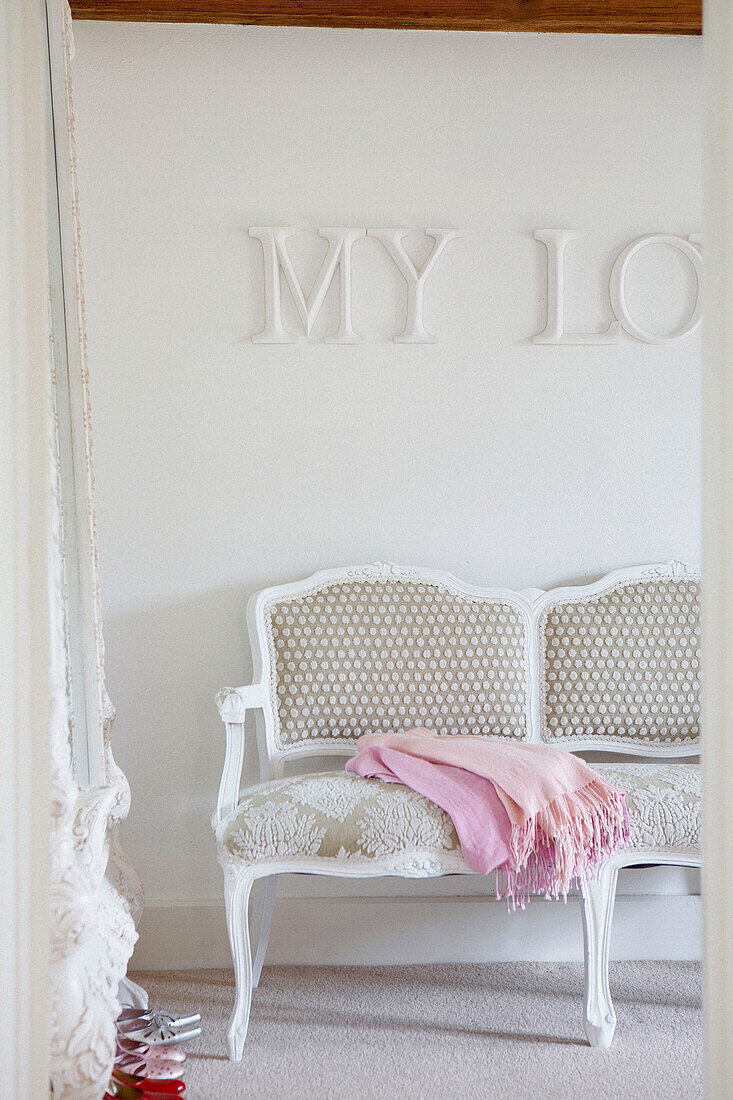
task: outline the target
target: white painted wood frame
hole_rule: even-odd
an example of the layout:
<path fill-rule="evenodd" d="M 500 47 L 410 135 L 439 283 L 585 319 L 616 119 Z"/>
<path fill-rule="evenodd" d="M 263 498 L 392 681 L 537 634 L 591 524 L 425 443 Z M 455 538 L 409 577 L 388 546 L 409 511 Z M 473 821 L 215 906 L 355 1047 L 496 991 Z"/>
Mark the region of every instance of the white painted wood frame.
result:
<path fill-rule="evenodd" d="M 724 1100 L 733 1095 L 733 1047 L 730 1032 L 733 1015 L 733 205 L 733 7 L 728 0 L 705 0 L 704 13 L 707 125 L 707 162 L 704 228 L 706 246 L 705 315 L 703 354 L 703 558 L 707 585 L 703 608 L 704 624 L 703 652 L 704 668 L 703 827 L 704 1017 L 706 1086 L 707 1100 Z"/>

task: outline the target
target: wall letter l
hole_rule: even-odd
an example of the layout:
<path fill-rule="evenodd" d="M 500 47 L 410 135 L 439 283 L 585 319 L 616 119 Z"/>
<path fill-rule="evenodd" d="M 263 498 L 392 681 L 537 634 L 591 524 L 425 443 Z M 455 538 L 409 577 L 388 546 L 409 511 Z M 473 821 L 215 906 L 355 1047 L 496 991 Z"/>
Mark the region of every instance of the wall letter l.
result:
<path fill-rule="evenodd" d="M 580 235 L 575 231 L 565 230 L 538 229 L 534 233 L 534 238 L 545 244 L 547 251 L 547 321 L 546 328 L 532 339 L 535 344 L 598 345 L 614 344 L 620 340 L 620 324 L 618 320 L 611 322 L 606 329 L 600 332 L 584 334 L 564 332 L 564 311 L 563 307 L 564 285 L 563 263 L 565 248 Z"/>

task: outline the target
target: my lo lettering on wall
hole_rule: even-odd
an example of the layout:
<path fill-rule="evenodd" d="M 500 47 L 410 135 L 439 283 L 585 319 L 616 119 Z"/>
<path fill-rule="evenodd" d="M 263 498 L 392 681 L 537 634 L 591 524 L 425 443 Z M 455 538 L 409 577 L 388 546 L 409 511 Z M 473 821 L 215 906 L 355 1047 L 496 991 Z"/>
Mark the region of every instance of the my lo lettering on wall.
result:
<path fill-rule="evenodd" d="M 699 233 L 686 238 L 667 234 L 649 234 L 633 240 L 618 255 L 609 274 L 609 303 L 613 318 L 606 328 L 598 332 L 568 333 L 564 327 L 564 268 L 567 246 L 579 237 L 578 231 L 562 229 L 535 229 L 534 236 L 547 250 L 547 321 L 544 329 L 532 338 L 536 345 L 607 345 L 619 342 L 623 333 L 646 344 L 671 344 L 693 333 L 701 323 L 701 301 L 700 288 L 702 265 L 701 240 Z M 327 343 L 362 344 L 362 336 L 354 330 L 352 319 L 351 276 L 353 244 L 366 236 L 379 240 L 406 283 L 406 320 L 404 329 L 393 337 L 395 343 L 421 344 L 437 342 L 424 323 L 424 291 L 428 278 L 449 242 L 464 235 L 460 229 L 426 229 L 424 234 L 435 242 L 423 264 L 418 267 L 404 248 L 404 239 L 413 231 L 408 228 L 319 228 L 316 233 L 328 242 L 328 250 L 307 296 L 295 271 L 286 243 L 297 231 L 295 227 L 279 226 L 249 227 L 249 235 L 262 243 L 264 266 L 265 326 L 251 338 L 254 343 L 285 344 L 297 343 L 300 337 L 284 327 L 282 316 L 283 284 L 289 291 L 306 337 L 310 336 L 331 284 L 338 278 L 339 312 L 340 322 L 337 331 L 325 337 Z M 634 317 L 626 292 L 627 271 L 635 256 L 649 245 L 663 245 L 679 251 L 689 262 L 695 274 L 695 301 L 688 318 L 674 330 L 662 335 L 646 331 Z"/>

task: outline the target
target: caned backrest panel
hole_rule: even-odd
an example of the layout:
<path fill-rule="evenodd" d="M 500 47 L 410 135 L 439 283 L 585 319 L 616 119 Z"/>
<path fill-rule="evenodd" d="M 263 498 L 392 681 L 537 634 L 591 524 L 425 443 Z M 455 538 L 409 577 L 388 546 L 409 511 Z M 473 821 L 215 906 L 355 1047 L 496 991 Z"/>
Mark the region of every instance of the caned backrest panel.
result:
<path fill-rule="evenodd" d="M 262 608 L 276 751 L 282 752 L 321 744 L 351 743 L 365 732 L 390 732 L 423 724 L 439 734 L 501 735 L 524 741 L 530 737 L 529 622 L 526 606 L 518 599 L 469 594 L 449 582 L 391 576 L 363 576 L 356 574 L 314 584 L 310 589 L 267 599 Z"/>
<path fill-rule="evenodd" d="M 700 654 L 699 579 L 685 571 L 680 575 L 641 576 L 610 584 L 605 591 L 553 600 L 551 592 L 538 621 L 540 688 L 540 731 L 543 742 L 569 746 L 578 741 L 606 744 L 638 744 L 642 748 L 687 746 L 698 740 L 700 731 L 699 669 Z"/>

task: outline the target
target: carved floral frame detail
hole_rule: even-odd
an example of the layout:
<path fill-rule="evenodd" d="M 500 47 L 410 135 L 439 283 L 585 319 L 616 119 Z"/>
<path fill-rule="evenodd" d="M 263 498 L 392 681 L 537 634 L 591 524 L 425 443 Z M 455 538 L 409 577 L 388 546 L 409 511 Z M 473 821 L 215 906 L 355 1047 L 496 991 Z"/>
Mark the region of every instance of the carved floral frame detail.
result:
<path fill-rule="evenodd" d="M 52 716 L 50 733 L 51 799 L 50 868 L 51 877 L 50 1064 L 55 1100 L 99 1100 L 109 1079 L 115 1051 L 115 1020 L 119 1010 L 118 990 L 137 936 L 135 925 L 143 907 L 141 882 L 119 847 L 117 832 L 130 807 L 129 784 L 113 758 L 111 738 L 115 712 L 104 686 L 104 649 L 100 604 L 90 416 L 71 75 L 73 44 L 70 9 L 66 0 L 46 0 L 60 222 L 69 232 L 60 236 L 66 248 L 73 247 L 73 286 L 64 280 L 66 339 L 76 355 L 70 356 L 69 371 L 74 377 L 71 410 L 80 478 L 75 489 L 85 505 L 87 527 L 82 546 L 90 551 L 81 565 L 90 585 L 92 638 L 86 638 L 85 655 L 100 701 L 102 774 L 91 786 L 81 787 L 75 774 L 71 743 L 72 709 L 67 636 L 68 624 L 62 489 L 55 374 L 50 370 L 51 403 L 54 413 L 49 442 L 53 503 L 51 551 L 49 560 L 52 663 Z"/>

